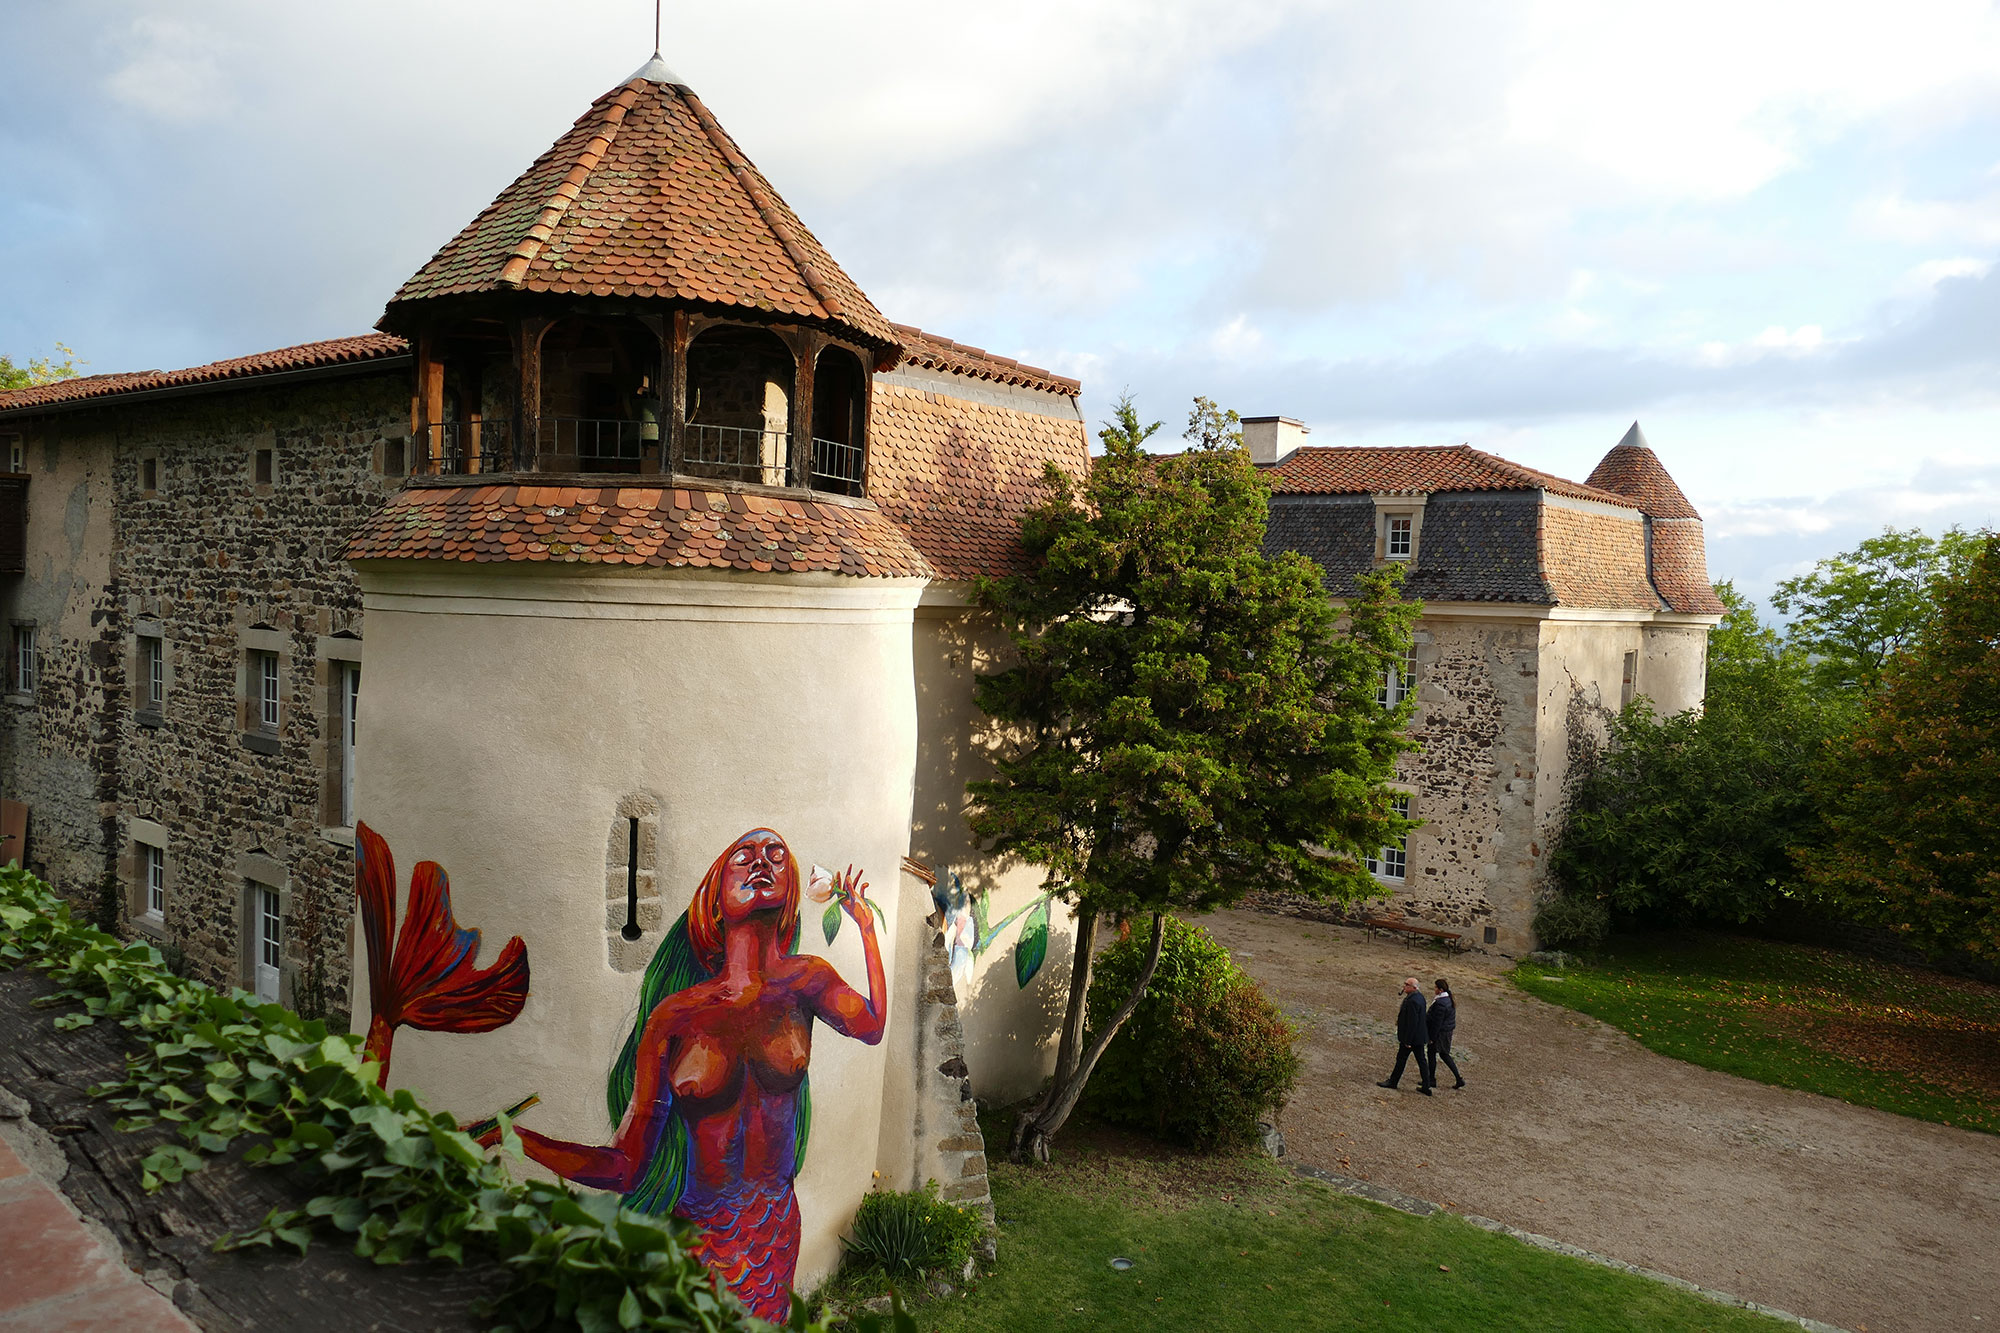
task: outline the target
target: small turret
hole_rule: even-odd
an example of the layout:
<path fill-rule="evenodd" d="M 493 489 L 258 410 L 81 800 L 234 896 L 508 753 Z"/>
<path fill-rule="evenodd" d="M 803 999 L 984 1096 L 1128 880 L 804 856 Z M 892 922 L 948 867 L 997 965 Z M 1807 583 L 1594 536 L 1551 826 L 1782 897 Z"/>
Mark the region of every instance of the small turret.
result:
<path fill-rule="evenodd" d="M 1651 449 L 1636 420 L 1586 479 L 1589 486 L 1633 499 L 1646 516 L 1648 576 L 1661 597 L 1672 610 L 1688 614 L 1720 614 L 1725 610 L 1713 591 L 1706 568 L 1705 537 L 1700 516 Z"/>

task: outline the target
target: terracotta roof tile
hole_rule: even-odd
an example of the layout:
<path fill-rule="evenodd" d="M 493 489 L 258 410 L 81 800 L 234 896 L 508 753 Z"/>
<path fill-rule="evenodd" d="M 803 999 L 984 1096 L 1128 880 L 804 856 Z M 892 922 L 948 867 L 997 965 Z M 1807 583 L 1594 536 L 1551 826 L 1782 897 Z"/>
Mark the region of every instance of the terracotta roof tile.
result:
<path fill-rule="evenodd" d="M 0 412 L 44 407 L 135 392 L 182 387 L 270 374 L 391 358 L 408 353 L 408 345 L 402 338 L 380 333 L 310 343 L 175 371 L 143 371 L 81 377 L 0 393 Z"/>
<path fill-rule="evenodd" d="M 932 334 L 913 326 L 894 324 L 894 329 L 903 347 L 902 363 L 946 372 L 1076 397 L 1081 391 L 1081 381 L 1065 377 Z"/>
<path fill-rule="evenodd" d="M 1278 493 L 1331 494 L 1347 493 L 1542 490 L 1572 498 L 1593 500 L 1630 508 L 1638 507 L 1630 497 L 1540 472 L 1464 445 L 1406 447 L 1304 446 L 1266 472 Z"/>
<path fill-rule="evenodd" d="M 942 579 L 959 581 L 1010 572 L 1020 563 L 1019 525 L 1022 514 L 1043 498 L 1042 473 L 1050 462 L 1077 476 L 1088 470 L 1088 448 L 1083 423 L 939 395 L 901 385 L 877 383 L 869 459 L 869 491 L 883 513 L 900 525 Z"/>
<path fill-rule="evenodd" d="M 899 345 L 895 331 L 740 150 L 697 96 L 685 86 L 636 77 L 603 95 L 553 146 L 401 287 L 390 303 L 389 322 L 403 303 L 478 292 L 525 291 L 598 296 L 655 296 L 833 324 L 886 351 Z"/>
<path fill-rule="evenodd" d="M 524 561 L 844 573 L 881 577 L 932 578 L 933 569 L 900 528 L 872 508 L 831 504 L 803 506 L 797 516 L 781 505 L 714 507 L 719 492 L 639 486 L 598 488 L 411 486 L 394 496 L 357 534 L 346 551 L 349 559 L 452 559 L 482 562 Z"/>
<path fill-rule="evenodd" d="M 1694 519 L 1700 516 L 1648 445 L 1635 421 L 1622 440 L 1601 460 L 1588 479 L 1588 485 L 1627 497 L 1654 519 Z"/>
<path fill-rule="evenodd" d="M 1662 598 L 1675 611 L 1689 614 L 1722 615 L 1727 610 L 1715 593 L 1706 568 L 1705 539 L 1700 519 L 1654 518 L 1651 535 L 1652 581 Z"/>

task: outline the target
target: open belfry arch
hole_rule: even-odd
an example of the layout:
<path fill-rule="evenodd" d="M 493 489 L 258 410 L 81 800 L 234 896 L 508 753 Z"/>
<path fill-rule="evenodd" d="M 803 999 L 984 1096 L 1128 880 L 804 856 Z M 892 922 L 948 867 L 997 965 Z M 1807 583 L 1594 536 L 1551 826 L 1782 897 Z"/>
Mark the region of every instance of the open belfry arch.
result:
<path fill-rule="evenodd" d="M 871 371 L 893 370 L 903 352 L 896 332 L 742 153 L 701 100 L 657 57 L 594 104 L 554 145 L 397 291 L 380 324 L 415 347 L 417 380 L 412 425 L 417 471 L 435 477 L 527 472 L 695 476 L 858 495 L 865 490 Z"/>

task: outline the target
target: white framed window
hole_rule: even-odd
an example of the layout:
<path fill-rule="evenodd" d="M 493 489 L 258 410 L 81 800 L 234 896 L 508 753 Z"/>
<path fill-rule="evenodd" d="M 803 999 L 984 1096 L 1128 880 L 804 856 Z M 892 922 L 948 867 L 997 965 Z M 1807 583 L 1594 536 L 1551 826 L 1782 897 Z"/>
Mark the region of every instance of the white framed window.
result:
<path fill-rule="evenodd" d="M 276 652 L 254 651 L 250 655 L 253 720 L 257 729 L 268 732 L 277 732 L 280 720 L 279 660 Z"/>
<path fill-rule="evenodd" d="M 1384 707 L 1392 707 L 1415 695 L 1417 686 L 1415 646 L 1413 642 L 1405 651 L 1401 660 L 1385 669 L 1378 691 L 1378 700 Z"/>
<path fill-rule="evenodd" d="M 250 903 L 254 935 L 253 973 L 255 994 L 260 1001 L 277 1002 L 280 997 L 280 976 L 282 956 L 282 921 L 280 896 L 277 890 L 251 881 L 249 888 Z"/>
<path fill-rule="evenodd" d="M 138 843 L 139 864 L 144 895 L 144 915 L 156 922 L 163 920 L 166 901 L 166 854 L 163 848 L 146 843 Z"/>
<path fill-rule="evenodd" d="M 1385 558 L 1392 560 L 1409 560 L 1413 552 L 1414 516 L 1409 514 L 1392 514 L 1387 517 L 1385 548 Z"/>
<path fill-rule="evenodd" d="M 31 623 L 18 623 L 13 626 L 12 640 L 13 688 L 18 693 L 30 695 L 35 693 L 39 672 L 39 652 L 37 626 Z"/>
<path fill-rule="evenodd" d="M 1631 704 L 1637 693 L 1636 684 L 1638 665 L 1638 652 L 1633 651 L 1624 653 L 1621 694 L 1621 707 Z"/>
<path fill-rule="evenodd" d="M 0 436 L 0 441 L 4 441 L 7 469 L 15 474 L 25 472 L 24 448 L 21 436 L 17 435 Z"/>
<path fill-rule="evenodd" d="M 139 639 L 139 695 L 142 708 L 157 710 L 163 706 L 165 689 L 165 667 L 164 644 L 161 637 L 154 635 L 141 635 Z"/>
<path fill-rule="evenodd" d="M 1366 862 L 1368 871 L 1379 879 L 1387 881 L 1402 882 L 1407 878 L 1407 852 L 1406 839 L 1398 839 L 1395 843 L 1383 846 L 1376 855 L 1369 857 Z M 1397 815 L 1408 818 L 1411 800 L 1408 795 L 1399 795 L 1392 798 L 1391 807 Z"/>
<path fill-rule="evenodd" d="M 340 824 L 345 827 L 352 827 L 355 821 L 354 790 L 355 765 L 361 671 L 359 663 L 341 663 L 340 668 L 340 713 L 338 747 L 340 794 Z"/>

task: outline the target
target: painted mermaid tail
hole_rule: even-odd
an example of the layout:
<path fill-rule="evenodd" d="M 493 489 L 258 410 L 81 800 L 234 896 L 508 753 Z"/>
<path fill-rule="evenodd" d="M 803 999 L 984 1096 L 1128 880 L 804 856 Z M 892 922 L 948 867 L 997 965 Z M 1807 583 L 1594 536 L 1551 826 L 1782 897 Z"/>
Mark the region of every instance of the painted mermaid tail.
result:
<path fill-rule="evenodd" d="M 782 1324 L 790 1315 L 790 1291 L 794 1278 L 801 1232 L 800 1214 L 794 1189 L 789 1181 L 775 1188 L 740 1181 L 713 1195 L 683 1194 L 673 1212 L 696 1225 L 702 1233 L 693 1251 L 714 1274 L 758 1318 Z"/>

